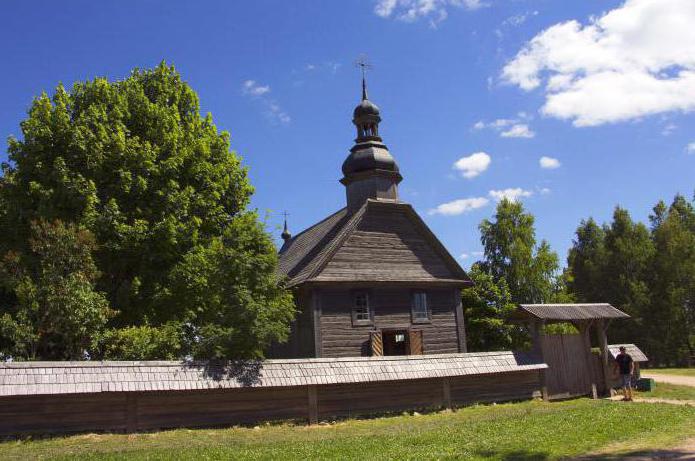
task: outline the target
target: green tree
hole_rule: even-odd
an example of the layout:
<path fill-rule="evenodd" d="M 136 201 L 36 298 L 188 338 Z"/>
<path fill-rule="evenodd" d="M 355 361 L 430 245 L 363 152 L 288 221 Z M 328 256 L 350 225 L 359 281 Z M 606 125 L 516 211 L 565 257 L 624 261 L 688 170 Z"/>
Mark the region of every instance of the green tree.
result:
<path fill-rule="evenodd" d="M 493 222 L 486 219 L 479 226 L 485 257 L 481 268 L 491 275 L 496 282 L 503 279 L 507 282 L 513 303 L 536 303 L 553 301 L 556 290 L 556 278 L 559 267 L 557 254 L 552 251 L 545 239 L 537 246 L 534 225 L 534 217 L 525 211 L 520 202 L 503 199 L 497 206 Z"/>
<path fill-rule="evenodd" d="M 213 325 L 223 330 L 232 328 L 242 330 L 267 319 L 273 326 L 262 342 L 284 337 L 294 307 L 274 276 L 277 255 L 255 213 L 246 210 L 253 189 L 238 156 L 230 150 L 229 133 L 217 131 L 210 115 L 201 118 L 197 94 L 184 82 L 174 68 L 163 63 L 151 70 L 134 70 L 128 78 L 114 83 L 102 78 L 75 83 L 69 92 L 60 85 L 51 99 L 44 93 L 33 102 L 27 119 L 22 122 L 22 140 L 11 138 L 0 202 L 6 204 L 3 222 L 9 251 L 25 251 L 30 223 L 36 219 L 72 221 L 96 236 L 94 259 L 101 274 L 97 281 L 97 289 L 104 292 L 111 306 L 119 312 L 110 323 L 113 328 L 137 326 L 159 327 L 175 322 L 186 322 L 210 332 Z M 200 304 L 202 297 L 199 292 L 180 290 L 181 277 L 191 266 L 193 260 L 203 267 L 219 267 L 198 275 L 197 286 L 208 290 L 206 294 L 224 312 L 235 311 L 235 315 L 208 316 L 209 308 Z M 237 337 L 215 353 L 235 357 L 258 356 L 261 345 L 241 342 Z M 254 247 L 236 248 L 244 239 L 229 238 L 234 233 L 251 234 L 260 242 Z M 236 265 L 221 266 L 212 249 L 239 258 Z M 226 297 L 229 289 L 244 293 L 246 304 Z M 257 257 L 266 262 L 253 273 L 237 270 L 254 265 Z M 225 287 L 217 279 L 225 278 L 232 287 Z"/>
<path fill-rule="evenodd" d="M 603 276 L 603 301 L 608 302 L 632 316 L 632 319 L 612 324 L 609 334 L 613 341 L 622 342 L 634 342 L 643 336 L 646 326 L 643 321 L 644 313 L 649 308 L 650 302 L 649 288 L 647 282 L 651 261 L 654 254 L 654 248 L 649 231 L 645 225 L 632 220 L 628 211 L 616 206 L 611 224 L 605 227 L 605 242 L 606 258 Z"/>
<path fill-rule="evenodd" d="M 469 351 L 484 351 L 507 350 L 519 345 L 520 331 L 516 326 L 508 322 L 509 316 L 515 309 L 516 305 L 512 301 L 510 293 L 504 278 L 497 281 L 489 274 L 484 271 L 479 264 L 475 262 L 468 274 L 475 285 L 462 291 L 462 304 L 465 310 L 464 315 L 466 322 L 467 343 Z"/>
<path fill-rule="evenodd" d="M 686 365 L 695 355 L 695 211 L 692 204 L 687 202 L 683 196 L 677 195 L 670 207 L 666 211 L 662 201 L 655 207 L 654 216 L 661 216 L 658 220 L 652 218 L 653 236 L 655 251 L 653 261 L 649 271 L 650 305 L 643 314 L 645 325 L 650 326 L 643 331 L 652 360 L 657 363 L 676 365 Z"/>
<path fill-rule="evenodd" d="M 605 288 L 605 283 L 607 260 L 607 255 L 605 245 L 606 231 L 596 223 L 593 218 L 582 221 L 576 231 L 576 237 L 573 241 L 573 245 L 570 249 L 568 254 L 567 283 L 569 291 L 573 293 L 578 302 L 590 303 L 595 302 L 601 302 L 606 299 Z"/>
<path fill-rule="evenodd" d="M 58 221 L 52 222 L 39 221 L 32 224 L 28 251 L 23 253 L 8 252 L 0 265 L 0 277 L 6 291 L 15 296 L 5 296 L 0 322 L 0 356 L 22 359 L 83 359 L 94 335 L 100 332 L 113 312 L 109 308 L 104 294 L 94 289 L 94 283 L 99 275 L 91 256 L 95 243 L 91 232 Z"/>

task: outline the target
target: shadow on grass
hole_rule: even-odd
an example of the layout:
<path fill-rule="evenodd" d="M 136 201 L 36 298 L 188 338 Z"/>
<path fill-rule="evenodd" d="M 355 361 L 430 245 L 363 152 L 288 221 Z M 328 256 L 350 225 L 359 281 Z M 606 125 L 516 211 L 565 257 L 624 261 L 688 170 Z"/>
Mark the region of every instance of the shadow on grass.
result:
<path fill-rule="evenodd" d="M 695 452 L 677 449 L 655 449 L 653 450 L 637 450 L 629 452 L 625 452 L 618 454 L 607 454 L 587 455 L 579 457 L 573 459 L 577 461 L 615 461 L 619 460 L 624 461 L 636 461 L 659 460 L 671 460 L 682 461 L 695 459 Z"/>
<path fill-rule="evenodd" d="M 695 460 L 695 453 L 688 451 L 676 449 L 658 449 L 654 450 L 638 450 L 616 454 L 605 454 L 587 455 L 571 458 L 561 458 L 577 461 L 637 461 L 660 460 L 669 460 L 678 461 Z M 505 461 L 545 461 L 551 458 L 548 453 L 541 452 L 536 452 L 523 450 L 508 452 L 499 452 L 492 450 L 478 451 L 476 455 L 486 458 L 497 459 Z"/>
<path fill-rule="evenodd" d="M 498 452 L 491 450 L 487 450 L 485 451 L 480 451 L 476 452 L 476 455 L 486 458 L 495 459 L 506 461 L 544 461 L 550 459 L 548 454 L 543 452 L 536 452 L 525 450 L 521 450 L 509 452 Z"/>

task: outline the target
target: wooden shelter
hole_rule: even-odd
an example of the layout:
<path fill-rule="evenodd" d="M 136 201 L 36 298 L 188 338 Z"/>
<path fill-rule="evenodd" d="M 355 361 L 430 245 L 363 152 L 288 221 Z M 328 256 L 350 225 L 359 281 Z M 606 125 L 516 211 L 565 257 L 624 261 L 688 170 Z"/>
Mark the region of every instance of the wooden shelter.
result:
<path fill-rule="evenodd" d="M 547 398 L 562 398 L 589 394 L 596 397 L 600 391 L 608 392 L 611 387 L 612 363 L 606 332 L 609 324 L 612 320 L 629 318 L 630 316 L 607 303 L 583 304 L 522 304 L 514 314 L 513 319 L 526 323 L 532 335 L 534 352 L 550 367 L 545 375 L 544 392 Z M 570 323 L 578 329 L 580 335 L 546 334 L 543 327 L 550 323 Z M 599 364 L 591 350 L 591 327 L 594 327 L 600 351 Z"/>
<path fill-rule="evenodd" d="M 294 291 L 298 312 L 287 344 L 273 346 L 270 355 L 276 357 L 336 357 L 454 353 L 467 351 L 460 289 L 473 283 L 411 206 L 398 198 L 398 184 L 403 180 L 397 165 L 379 134 L 380 110 L 367 96 L 364 80 L 362 99 L 354 111 L 353 122 L 357 130 L 357 139 L 342 167 L 343 177 L 340 182 L 346 187 L 347 203 L 345 207 L 293 237 L 285 226 L 282 236 L 285 241 L 279 253 L 279 271 Z"/>

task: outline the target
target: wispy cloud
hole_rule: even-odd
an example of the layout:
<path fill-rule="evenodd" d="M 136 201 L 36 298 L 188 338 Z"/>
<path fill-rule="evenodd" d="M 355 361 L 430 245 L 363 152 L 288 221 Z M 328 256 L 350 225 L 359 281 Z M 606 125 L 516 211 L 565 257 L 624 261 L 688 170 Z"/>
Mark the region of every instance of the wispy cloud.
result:
<path fill-rule="evenodd" d="M 435 215 L 437 214 L 447 216 L 453 216 L 462 214 L 477 209 L 484 207 L 490 202 L 486 197 L 472 197 L 470 198 L 460 199 L 438 205 L 436 208 L 429 210 L 429 215 Z"/>
<path fill-rule="evenodd" d="M 263 108 L 263 113 L 272 123 L 288 124 L 291 122 L 291 118 L 287 112 L 283 110 L 277 102 L 273 99 L 270 96 L 271 89 L 269 85 L 262 85 L 254 80 L 249 79 L 243 82 L 241 88 L 242 94 L 254 99 L 258 101 Z"/>
<path fill-rule="evenodd" d="M 541 112 L 548 116 L 571 121 L 575 126 L 586 127 L 637 119 L 646 116 L 677 111 L 686 112 L 695 110 L 695 26 L 695 2 L 688 0 L 628 0 L 618 7 L 598 17 L 592 17 L 585 25 L 574 19 L 553 25 L 532 38 L 503 69 L 501 79 L 526 91 L 542 88 L 545 98 Z"/>
<path fill-rule="evenodd" d="M 689 154 L 695 154 L 695 142 L 691 142 L 686 146 L 685 151 Z"/>
<path fill-rule="evenodd" d="M 375 14 L 383 18 L 393 18 L 400 21 L 407 22 L 414 22 L 420 19 L 428 19 L 431 26 L 435 26 L 447 18 L 449 9 L 454 8 L 462 8 L 468 10 L 476 10 L 488 6 L 488 3 L 481 0 L 377 0 L 374 9 Z"/>
<path fill-rule="evenodd" d="M 539 164 L 541 168 L 546 169 L 556 169 L 560 167 L 561 163 L 558 159 L 550 157 L 544 156 L 542 156 L 539 160 Z"/>
<path fill-rule="evenodd" d="M 534 192 L 520 188 L 506 188 L 508 189 L 492 190 L 488 191 L 488 197 L 472 197 L 455 200 L 443 203 L 428 211 L 428 214 L 432 215 L 455 216 L 470 212 L 474 210 L 485 207 L 490 203 L 491 199 L 498 202 L 504 199 L 514 201 L 518 201 L 523 198 L 527 198 L 532 196 Z"/>
<path fill-rule="evenodd" d="M 453 166 L 454 169 L 460 172 L 463 177 L 469 179 L 473 178 L 479 175 L 483 172 L 487 170 L 491 162 L 491 158 L 486 152 L 477 152 L 467 156 L 463 157 L 456 161 Z"/>
<path fill-rule="evenodd" d="M 532 191 L 525 190 L 521 188 L 506 188 L 508 189 L 496 190 L 491 190 L 489 193 L 490 197 L 498 201 L 505 199 L 512 201 L 518 201 L 522 198 L 529 197 L 533 195 Z"/>
<path fill-rule="evenodd" d="M 270 86 L 266 85 L 260 85 L 254 80 L 245 80 L 242 85 L 242 92 L 247 95 L 257 96 L 261 96 L 266 94 L 270 92 Z"/>
<path fill-rule="evenodd" d="M 499 133 L 501 137 L 514 138 L 531 138 L 535 137 L 535 132 L 529 127 L 528 122 L 532 117 L 524 112 L 519 112 L 516 118 L 502 118 L 489 122 L 481 120 L 475 123 L 472 128 L 476 130 L 490 129 Z"/>

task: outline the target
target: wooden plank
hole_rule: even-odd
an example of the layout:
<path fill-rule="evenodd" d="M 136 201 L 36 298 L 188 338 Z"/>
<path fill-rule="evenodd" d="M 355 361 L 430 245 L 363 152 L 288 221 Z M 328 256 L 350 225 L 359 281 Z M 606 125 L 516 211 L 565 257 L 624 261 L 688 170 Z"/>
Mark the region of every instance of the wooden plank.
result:
<path fill-rule="evenodd" d="M 307 386 L 308 402 L 308 418 L 309 424 L 318 424 L 318 401 L 317 386 L 311 385 Z"/>

